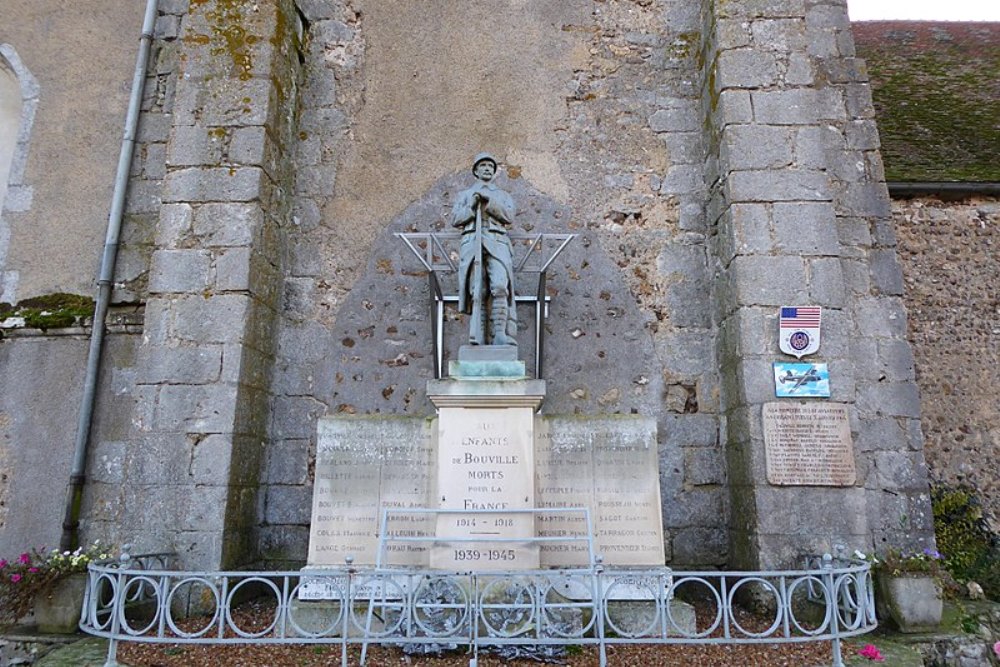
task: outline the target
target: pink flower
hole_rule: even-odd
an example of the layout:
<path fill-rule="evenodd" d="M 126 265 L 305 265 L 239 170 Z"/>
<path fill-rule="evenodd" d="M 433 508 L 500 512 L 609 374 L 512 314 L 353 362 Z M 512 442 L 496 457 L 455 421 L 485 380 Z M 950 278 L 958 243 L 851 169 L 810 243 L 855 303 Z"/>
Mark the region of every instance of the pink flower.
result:
<path fill-rule="evenodd" d="M 995 654 L 999 657 L 1000 657 L 1000 640 L 993 645 L 993 650 Z"/>
<path fill-rule="evenodd" d="M 17 583 L 22 579 L 22 575 L 18 574 L 15 574 L 11 575 L 10 579 L 12 583 Z"/>
<path fill-rule="evenodd" d="M 19 562 L 22 564 L 26 564 L 30 563 L 31 558 L 29 553 L 26 552 L 21 554 L 19 558 Z"/>
<path fill-rule="evenodd" d="M 861 656 L 877 662 L 883 662 L 884 658 L 877 647 L 872 644 L 867 644 L 859 651 L 859 655 Z"/>
<path fill-rule="evenodd" d="M 28 570 L 29 573 L 38 573 L 39 571 L 40 570 L 36 567 L 30 567 Z"/>
<path fill-rule="evenodd" d="M 9 564 L 7 560 L 5 559 L 0 559 L 0 569 L 6 568 L 8 564 Z"/>

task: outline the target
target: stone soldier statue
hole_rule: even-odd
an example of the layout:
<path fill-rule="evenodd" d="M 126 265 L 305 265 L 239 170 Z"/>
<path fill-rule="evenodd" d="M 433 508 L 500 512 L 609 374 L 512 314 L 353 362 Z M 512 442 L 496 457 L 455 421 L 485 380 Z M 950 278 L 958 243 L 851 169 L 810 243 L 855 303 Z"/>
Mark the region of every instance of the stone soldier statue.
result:
<path fill-rule="evenodd" d="M 452 225 L 462 230 L 459 275 L 459 310 L 470 315 L 469 343 L 475 345 L 516 345 L 516 316 L 511 244 L 507 232 L 513 221 L 516 210 L 513 198 L 493 182 L 497 169 L 497 162 L 490 154 L 482 153 L 475 157 L 472 171 L 478 180 L 474 185 L 458 194 L 452 209 Z M 490 308 L 487 327 L 487 304 Z"/>

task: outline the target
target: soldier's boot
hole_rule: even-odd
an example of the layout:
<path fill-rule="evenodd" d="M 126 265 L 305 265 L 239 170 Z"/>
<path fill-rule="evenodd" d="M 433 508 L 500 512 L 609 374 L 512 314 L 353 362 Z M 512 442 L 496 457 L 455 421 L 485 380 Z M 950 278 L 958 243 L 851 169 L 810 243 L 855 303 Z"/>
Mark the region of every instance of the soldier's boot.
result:
<path fill-rule="evenodd" d="M 507 302 L 507 291 L 500 289 L 492 292 L 491 316 L 490 320 L 491 338 L 491 344 L 496 345 L 517 345 L 516 340 L 507 335 L 507 329 L 509 313 L 509 308 Z"/>

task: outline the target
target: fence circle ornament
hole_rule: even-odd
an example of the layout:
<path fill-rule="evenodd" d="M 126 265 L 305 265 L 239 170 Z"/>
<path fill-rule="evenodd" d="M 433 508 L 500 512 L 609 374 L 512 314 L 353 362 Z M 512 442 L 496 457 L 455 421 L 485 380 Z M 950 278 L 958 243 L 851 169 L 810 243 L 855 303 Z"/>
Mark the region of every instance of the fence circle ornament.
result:
<path fill-rule="evenodd" d="M 221 595 L 217 585 L 213 582 L 203 577 L 187 577 L 180 580 L 171 587 L 163 606 L 167 624 L 171 631 L 183 638 L 193 638 L 202 637 L 217 624 L 221 610 Z M 211 593 L 214 609 L 213 613 L 203 628 L 192 632 L 181 630 L 174 621 L 172 609 L 175 595 L 185 586 L 193 587 L 196 585 L 204 586 Z M 164 580 L 164 585 L 169 584 L 169 580 Z"/>
<path fill-rule="evenodd" d="M 116 605 L 118 585 L 117 578 L 106 572 L 96 573 L 91 571 L 88 581 L 88 588 L 85 594 L 85 607 L 87 611 L 87 621 L 97 632 L 110 630 L 113 618 L 113 614 L 103 613 L 108 609 L 113 609 Z M 100 621 L 103 615 L 104 620 Z"/>
<path fill-rule="evenodd" d="M 345 610 L 345 598 L 343 590 L 337 583 L 329 582 L 327 590 L 328 597 L 318 600 L 300 600 L 298 596 L 303 584 L 301 580 L 291 592 L 288 599 L 286 617 L 288 623 L 296 633 L 303 637 L 310 638 L 316 638 L 336 635 L 338 630 L 342 628 Z M 316 625 L 322 628 L 318 631 L 308 630 L 296 619 L 297 610 L 306 610 L 310 605 L 314 607 L 311 611 L 313 616 L 320 605 L 334 609 L 335 613 L 326 625 Z"/>
<path fill-rule="evenodd" d="M 673 582 L 672 590 L 675 595 L 682 586 L 689 584 L 702 585 L 711 595 L 711 599 L 715 600 L 716 613 L 715 617 L 705 630 L 691 634 L 685 632 L 675 624 L 671 618 L 673 628 L 685 637 L 692 639 L 702 639 L 707 637 L 717 630 L 721 625 L 725 617 L 725 606 L 721 595 L 717 587 L 712 585 L 706 578 L 698 576 L 682 576 Z M 670 614 L 668 607 L 668 617 Z"/>
<path fill-rule="evenodd" d="M 482 589 L 479 596 L 480 618 L 490 636 L 508 638 L 523 635 L 535 626 L 535 592 L 533 583 L 525 577 L 509 578 L 499 577 L 487 583 Z"/>
<path fill-rule="evenodd" d="M 828 629 L 832 613 L 828 591 L 819 577 L 814 575 L 796 578 L 788 587 L 786 596 L 789 601 L 788 609 L 790 621 L 794 627 L 807 636 L 815 636 L 823 633 Z M 795 593 L 800 586 L 805 586 L 805 591 L 815 602 L 819 603 L 817 592 L 822 596 L 823 604 L 825 611 L 823 619 L 815 629 L 808 629 L 801 624 L 795 613 L 793 604 Z"/>
<path fill-rule="evenodd" d="M 145 634 L 158 624 L 162 609 L 160 602 L 160 588 L 152 577 L 143 575 L 131 579 L 125 582 L 120 592 L 122 599 L 134 602 L 143 591 L 144 587 L 149 586 L 147 590 L 152 592 L 152 596 L 156 601 L 156 610 L 148 624 L 140 629 L 134 628 L 130 625 L 125 611 L 128 606 L 122 605 L 120 609 L 119 620 L 121 627 L 128 635 L 141 636 Z M 136 592 L 132 593 L 134 588 Z"/>
<path fill-rule="evenodd" d="M 611 630 L 623 637 L 632 638 L 655 636 L 660 634 L 656 631 L 660 623 L 664 591 L 661 585 L 655 588 L 648 584 L 640 584 L 634 587 L 639 591 L 637 600 L 616 599 L 615 592 L 626 587 L 617 581 L 610 585 L 604 593 L 606 623 Z"/>
<path fill-rule="evenodd" d="M 562 575 L 547 578 L 546 585 L 540 594 L 542 629 L 542 635 L 566 638 L 582 638 L 593 628 L 597 618 L 595 611 L 597 606 L 592 595 L 589 600 L 574 601 L 567 598 L 560 591 L 572 590 L 579 587 L 586 591 L 590 586 L 590 577 L 579 575 Z M 573 623 L 578 614 L 580 618 L 580 624 Z"/>
<path fill-rule="evenodd" d="M 282 595 L 277 586 L 269 579 L 259 576 L 252 576 L 244 579 L 231 588 L 226 598 L 225 611 L 225 619 L 227 627 L 240 637 L 245 638 L 258 638 L 269 634 L 276 626 L 280 617 L 282 609 L 281 605 Z M 274 617 L 264 629 L 256 631 L 247 631 L 237 625 L 232 615 L 232 603 L 239 589 L 255 583 L 263 584 L 265 589 L 269 589 L 274 595 L 276 601 Z"/>
<path fill-rule="evenodd" d="M 730 613 L 729 620 L 730 624 L 741 633 L 748 637 L 757 638 L 769 637 L 781 624 L 783 614 L 787 608 L 787 603 L 773 583 L 759 576 L 743 577 L 730 589 L 727 599 L 727 609 L 732 610 L 736 592 L 744 586 L 752 584 L 759 584 L 761 589 L 770 592 L 774 597 L 775 620 L 765 631 L 757 633 L 752 632 L 743 627 L 737 620 L 734 614 Z"/>
<path fill-rule="evenodd" d="M 416 625 L 429 635 L 448 638 L 460 633 L 467 623 L 469 598 L 465 590 L 456 582 L 444 577 L 426 577 L 420 584 L 413 596 L 413 619 Z"/>
<path fill-rule="evenodd" d="M 351 583 L 351 624 L 359 631 L 374 637 L 387 637 L 393 635 L 399 631 L 407 617 L 408 599 L 403 588 L 393 575 L 378 575 L 355 577 Z"/>
<path fill-rule="evenodd" d="M 841 602 L 835 608 L 840 626 L 846 630 L 854 630 L 862 626 L 868 620 L 864 611 L 866 607 L 874 610 L 874 599 L 872 594 L 870 607 L 863 603 L 862 599 L 865 595 L 864 589 L 858 576 L 871 576 L 867 574 L 844 574 L 836 578 L 834 583 L 835 599 Z M 873 590 L 870 586 L 868 590 Z"/>

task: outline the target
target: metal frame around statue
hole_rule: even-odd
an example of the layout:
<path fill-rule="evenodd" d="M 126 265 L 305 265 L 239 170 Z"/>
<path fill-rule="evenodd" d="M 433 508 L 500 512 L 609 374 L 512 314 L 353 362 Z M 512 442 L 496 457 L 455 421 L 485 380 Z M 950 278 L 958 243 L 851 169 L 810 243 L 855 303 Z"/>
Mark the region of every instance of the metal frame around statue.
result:
<path fill-rule="evenodd" d="M 462 234 L 455 232 L 406 232 L 396 234 L 406 245 L 427 271 L 429 283 L 434 367 L 434 379 L 443 378 L 444 320 L 444 307 L 446 303 L 459 304 L 459 294 L 443 294 L 439 273 L 457 273 L 458 268 L 452 258 L 453 247 L 460 243 Z M 509 237 L 515 248 L 526 247 L 525 253 L 515 262 L 514 273 L 537 273 L 538 277 L 534 294 L 515 295 L 516 302 L 533 303 L 535 316 L 535 378 L 541 379 L 544 366 L 544 324 L 547 317 L 549 297 L 545 295 L 547 270 L 558 256 L 577 235 L 573 234 L 526 234 L 510 233 Z M 549 256 L 545 256 L 547 243 L 555 247 Z"/>

